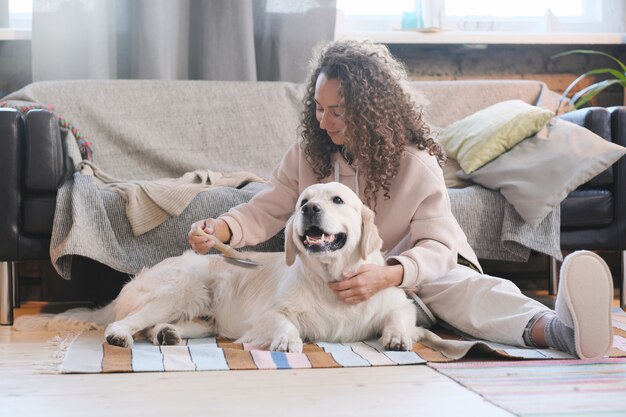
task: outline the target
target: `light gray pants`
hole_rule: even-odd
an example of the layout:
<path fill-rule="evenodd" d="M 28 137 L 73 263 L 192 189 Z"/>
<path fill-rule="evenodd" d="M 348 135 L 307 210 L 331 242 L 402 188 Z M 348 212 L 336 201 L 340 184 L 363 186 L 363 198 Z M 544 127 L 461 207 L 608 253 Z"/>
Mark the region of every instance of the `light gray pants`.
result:
<path fill-rule="evenodd" d="M 546 306 L 522 294 L 518 287 L 508 280 L 482 274 L 468 267 L 462 265 L 458 265 L 444 276 L 432 282 L 423 283 L 416 293 L 437 318 L 446 322 L 455 328 L 474 337 L 494 342 L 520 346 L 525 346 L 523 335 L 525 329 L 530 320 L 538 313 L 550 311 Z"/>

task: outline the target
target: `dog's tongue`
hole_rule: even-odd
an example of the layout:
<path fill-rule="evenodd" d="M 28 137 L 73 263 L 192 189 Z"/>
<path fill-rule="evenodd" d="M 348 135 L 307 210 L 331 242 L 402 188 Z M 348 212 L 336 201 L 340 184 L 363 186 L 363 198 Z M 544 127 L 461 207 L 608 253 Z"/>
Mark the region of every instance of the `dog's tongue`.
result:
<path fill-rule="evenodd" d="M 319 235 L 306 235 L 305 243 L 309 245 L 319 245 L 326 244 L 334 242 L 335 238 L 335 235 L 328 235 L 323 234 Z"/>

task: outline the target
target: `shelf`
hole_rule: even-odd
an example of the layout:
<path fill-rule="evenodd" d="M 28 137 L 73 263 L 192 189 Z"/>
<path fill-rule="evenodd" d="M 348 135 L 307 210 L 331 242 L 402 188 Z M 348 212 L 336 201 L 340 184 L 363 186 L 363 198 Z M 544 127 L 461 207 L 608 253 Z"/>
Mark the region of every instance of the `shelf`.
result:
<path fill-rule="evenodd" d="M 4 28 L 0 28 L 0 41 L 7 40 L 30 40 L 32 36 L 32 31 L 29 29 L 24 29 Z"/>
<path fill-rule="evenodd" d="M 582 45 L 619 45 L 626 44 L 626 33 L 598 33 L 544 32 L 458 32 L 445 31 L 423 32 L 398 30 L 383 32 L 366 32 L 338 34 L 338 38 L 345 39 L 370 40 L 377 43 L 394 44 L 466 44 L 470 45 L 501 44 L 559 44 Z"/>
<path fill-rule="evenodd" d="M 365 32 L 337 34 L 341 38 L 357 39 L 361 40 L 368 39 L 376 43 L 397 44 L 472 44 L 478 45 L 485 44 L 559 44 L 582 45 L 621 45 L 626 44 L 626 33 L 601 33 L 557 32 L 460 32 L 444 31 L 428 32 L 406 31 L 395 30 L 397 31 Z M 30 40 L 32 36 L 32 31 L 28 29 L 0 28 L 0 40 Z"/>

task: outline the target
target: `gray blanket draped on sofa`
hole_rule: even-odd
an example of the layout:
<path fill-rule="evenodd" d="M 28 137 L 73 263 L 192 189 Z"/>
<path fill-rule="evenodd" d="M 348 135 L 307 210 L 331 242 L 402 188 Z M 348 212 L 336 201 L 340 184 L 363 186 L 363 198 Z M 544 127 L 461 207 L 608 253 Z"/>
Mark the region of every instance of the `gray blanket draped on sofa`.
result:
<path fill-rule="evenodd" d="M 117 193 L 100 189 L 92 176 L 75 173 L 72 180 L 66 182 L 59 190 L 51 243 L 51 259 L 59 274 L 67 279 L 71 277 L 72 259 L 75 255 L 88 257 L 125 273 L 135 274 L 145 267 L 152 266 L 167 257 L 179 255 L 189 248 L 185 231 L 194 221 L 211 216 L 217 216 L 233 206 L 249 200 L 259 189 L 259 183 L 252 183 L 240 189 L 225 187 L 220 187 L 201 192 L 179 216 L 171 218 L 156 228 L 139 236 L 134 235 L 126 214 L 124 201 Z M 479 258 L 518 261 L 528 260 L 531 249 L 560 259 L 559 234 L 560 212 L 557 206 L 536 229 L 526 224 L 499 193 L 477 186 L 462 189 L 449 189 L 453 211 Z M 266 242 L 244 250 L 279 251 L 283 249 L 284 237 L 280 234 Z"/>

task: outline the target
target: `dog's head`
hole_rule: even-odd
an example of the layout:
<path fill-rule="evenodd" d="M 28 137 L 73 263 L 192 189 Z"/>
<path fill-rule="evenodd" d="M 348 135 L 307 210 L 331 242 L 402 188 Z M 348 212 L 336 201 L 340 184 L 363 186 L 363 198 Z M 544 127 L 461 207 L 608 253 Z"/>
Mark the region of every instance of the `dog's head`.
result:
<path fill-rule="evenodd" d="M 307 187 L 300 196 L 297 202 L 294 214 L 288 222 L 285 232 L 286 243 L 285 248 L 287 265 L 292 265 L 295 261 L 295 257 L 299 254 L 305 253 L 310 257 L 318 257 L 327 262 L 339 259 L 346 265 L 359 259 L 366 259 L 372 252 L 380 250 L 382 242 L 374 222 L 374 213 L 362 203 L 358 196 L 342 183 L 332 182 L 333 183 L 317 184 Z"/>

